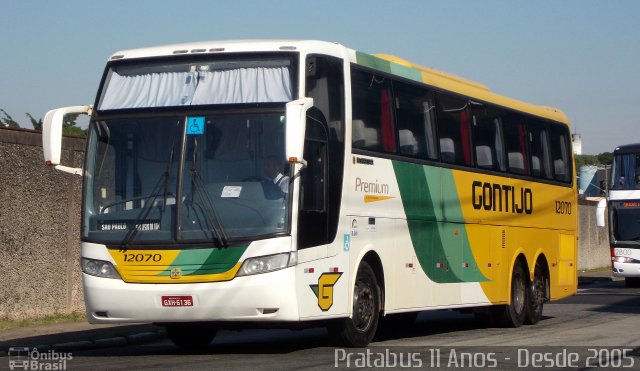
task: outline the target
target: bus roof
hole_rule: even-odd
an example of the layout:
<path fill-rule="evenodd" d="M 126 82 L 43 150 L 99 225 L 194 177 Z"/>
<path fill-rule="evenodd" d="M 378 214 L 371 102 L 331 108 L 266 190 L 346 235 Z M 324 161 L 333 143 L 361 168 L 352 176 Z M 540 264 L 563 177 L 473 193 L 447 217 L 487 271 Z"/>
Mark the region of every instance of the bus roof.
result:
<path fill-rule="evenodd" d="M 118 51 L 111 56 L 110 60 L 130 59 L 169 56 L 184 55 L 206 55 L 243 52 L 296 51 L 309 54 L 327 54 L 346 59 L 350 62 L 378 70 L 472 98 L 479 101 L 493 104 L 560 122 L 568 124 L 568 120 L 565 114 L 558 109 L 550 107 L 531 104 L 491 92 L 485 85 L 434 69 L 417 65 L 403 59 L 385 54 L 370 55 L 347 48 L 338 43 L 313 40 L 296 40 L 279 39 L 275 40 L 239 40 L 207 41 L 191 43 L 176 44 Z"/>
<path fill-rule="evenodd" d="M 634 144 L 629 144 L 617 146 L 614 151 L 614 154 L 629 153 L 640 153 L 640 143 L 632 143 Z"/>
<path fill-rule="evenodd" d="M 244 52 L 277 51 L 304 51 L 312 53 L 324 53 L 343 56 L 346 48 L 337 43 L 323 41 L 309 40 L 299 40 L 275 39 L 273 40 L 232 40 L 206 41 L 190 43 L 175 44 L 143 48 L 118 51 L 111 56 L 110 60 L 182 55 L 199 55 L 229 53 Z"/>

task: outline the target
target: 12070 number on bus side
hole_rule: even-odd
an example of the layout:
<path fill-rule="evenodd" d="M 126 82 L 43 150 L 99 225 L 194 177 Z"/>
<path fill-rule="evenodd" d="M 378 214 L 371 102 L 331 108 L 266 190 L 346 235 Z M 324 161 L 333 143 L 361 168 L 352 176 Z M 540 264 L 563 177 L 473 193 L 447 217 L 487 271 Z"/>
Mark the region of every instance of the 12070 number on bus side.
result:
<path fill-rule="evenodd" d="M 556 214 L 569 215 L 573 214 L 572 213 L 572 204 L 571 202 L 561 201 L 555 201 L 555 210 Z"/>

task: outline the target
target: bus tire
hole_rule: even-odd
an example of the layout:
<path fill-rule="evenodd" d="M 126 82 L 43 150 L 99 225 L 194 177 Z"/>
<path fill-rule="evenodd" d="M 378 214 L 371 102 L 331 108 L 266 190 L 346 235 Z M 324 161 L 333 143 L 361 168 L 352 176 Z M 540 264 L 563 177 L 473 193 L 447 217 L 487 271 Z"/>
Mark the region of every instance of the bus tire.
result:
<path fill-rule="evenodd" d="M 332 322 L 328 328 L 331 337 L 337 345 L 348 347 L 366 347 L 372 340 L 376 332 L 380 315 L 380 289 L 377 283 L 376 277 L 374 272 L 367 262 L 362 262 L 359 267 L 357 272 L 353 298 L 353 312 L 351 317 L 337 320 Z"/>
<path fill-rule="evenodd" d="M 176 324 L 174 325 L 166 325 L 165 327 L 167 335 L 172 342 L 177 346 L 187 349 L 204 349 L 209 345 L 215 336 L 217 331 L 212 327 L 201 324 Z"/>
<path fill-rule="evenodd" d="M 528 285 L 528 279 L 525 273 L 525 270 L 520 260 L 516 260 L 513 270 L 511 280 L 510 299 L 510 303 L 497 308 L 497 323 L 502 327 L 518 327 L 523 324 L 526 316 L 527 303 L 529 294 Z"/>
<path fill-rule="evenodd" d="M 542 316 L 543 309 L 543 305 L 546 300 L 547 286 L 547 278 L 541 263 L 537 262 L 535 266 L 533 281 L 529 283 L 529 300 L 527 301 L 526 310 L 525 324 L 533 325 L 539 322 Z"/>

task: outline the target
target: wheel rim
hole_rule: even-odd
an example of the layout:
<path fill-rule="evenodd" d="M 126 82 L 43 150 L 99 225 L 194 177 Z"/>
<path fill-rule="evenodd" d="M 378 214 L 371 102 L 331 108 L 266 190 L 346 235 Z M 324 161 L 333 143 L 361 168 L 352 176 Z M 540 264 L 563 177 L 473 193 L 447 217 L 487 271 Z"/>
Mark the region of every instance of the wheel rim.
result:
<path fill-rule="evenodd" d="M 534 278 L 533 287 L 533 297 L 535 309 L 538 310 L 544 301 L 545 296 L 546 294 L 544 278 L 539 270 L 536 270 Z"/>
<path fill-rule="evenodd" d="M 522 276 L 522 272 L 519 272 L 513 276 L 514 281 L 512 294 L 513 300 L 513 307 L 516 313 L 523 313 L 525 308 L 526 300 L 526 291 L 525 283 Z"/>
<path fill-rule="evenodd" d="M 372 287 L 367 282 L 358 281 L 355 287 L 353 311 L 353 322 L 355 327 L 358 331 L 365 332 L 371 327 L 373 321 L 375 308 L 375 300 Z"/>

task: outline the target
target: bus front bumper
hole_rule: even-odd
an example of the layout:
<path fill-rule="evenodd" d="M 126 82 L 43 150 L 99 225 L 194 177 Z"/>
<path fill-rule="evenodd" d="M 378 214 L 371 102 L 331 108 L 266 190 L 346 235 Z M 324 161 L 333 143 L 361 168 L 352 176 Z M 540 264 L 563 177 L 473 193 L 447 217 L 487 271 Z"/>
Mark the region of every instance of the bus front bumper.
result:
<path fill-rule="evenodd" d="M 271 321 L 299 321 L 298 306 L 295 285 L 295 271 L 293 267 L 251 276 L 237 277 L 229 281 L 204 283 L 170 284 L 155 284 L 127 283 L 119 279 L 102 278 L 89 275 L 83 273 L 83 283 L 87 318 L 90 323 L 133 323 L 158 322 L 232 321 L 260 322 Z"/>
<path fill-rule="evenodd" d="M 630 263 L 614 262 L 613 265 L 612 272 L 614 277 L 640 277 L 640 263 Z"/>

